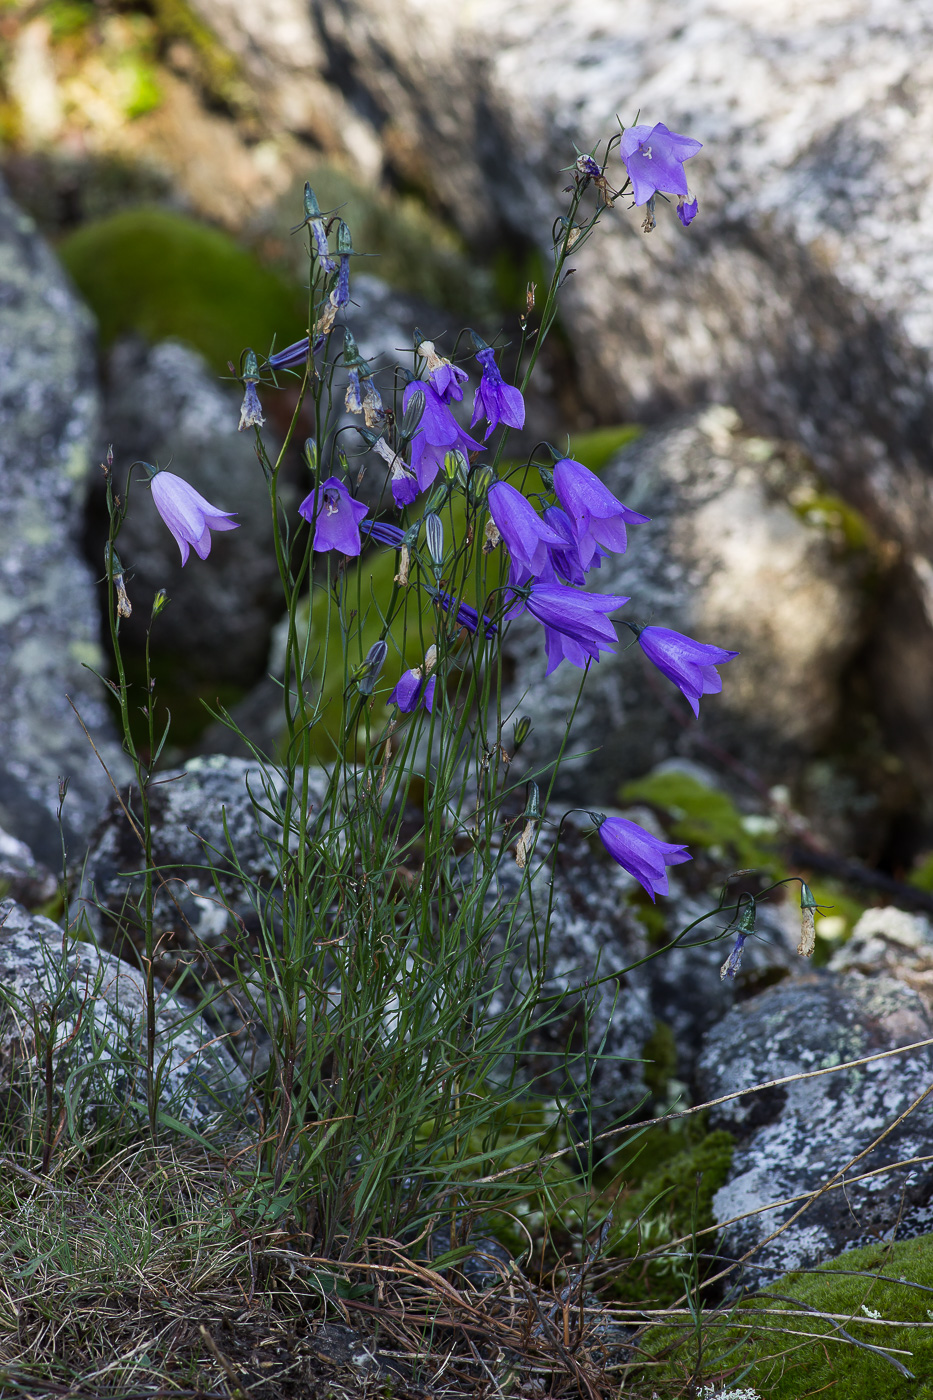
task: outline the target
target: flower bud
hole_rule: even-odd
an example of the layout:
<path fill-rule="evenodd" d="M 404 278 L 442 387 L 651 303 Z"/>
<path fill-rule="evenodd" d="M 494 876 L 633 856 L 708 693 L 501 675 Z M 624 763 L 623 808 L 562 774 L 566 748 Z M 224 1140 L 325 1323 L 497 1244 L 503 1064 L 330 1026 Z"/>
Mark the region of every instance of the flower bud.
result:
<path fill-rule="evenodd" d="M 399 437 L 402 443 L 409 441 L 417 431 L 424 413 L 426 397 L 422 390 L 416 390 L 410 397 L 399 427 Z"/>
<path fill-rule="evenodd" d="M 470 475 L 468 488 L 470 502 L 477 508 L 483 506 L 486 502 L 489 489 L 496 479 L 492 470 L 487 466 L 479 466 L 473 468 Z"/>
<path fill-rule="evenodd" d="M 153 600 L 151 615 L 151 619 L 154 620 L 162 613 L 170 600 L 165 588 L 161 588 L 156 591 Z"/>
<path fill-rule="evenodd" d="M 528 784 L 526 800 L 526 805 L 524 814 L 526 819 L 532 821 L 540 820 L 540 791 L 537 783 L 533 781 Z"/>
<path fill-rule="evenodd" d="M 519 749 L 529 736 L 532 726 L 530 717 L 526 715 L 521 717 L 513 726 L 513 742 L 515 750 Z"/>
<path fill-rule="evenodd" d="M 426 515 L 424 522 L 426 541 L 429 555 L 435 570 L 439 572 L 443 565 L 444 553 L 444 534 L 442 521 L 438 515 L 432 512 Z"/>
<path fill-rule="evenodd" d="M 450 480 L 458 482 L 464 489 L 468 485 L 470 469 L 469 460 L 460 448 L 456 448 L 445 453 L 444 466 L 445 473 Z"/>
<path fill-rule="evenodd" d="M 319 463 L 319 458 L 318 447 L 316 441 L 312 436 L 305 440 L 302 450 L 302 455 L 305 463 L 312 475 L 316 475 Z"/>
<path fill-rule="evenodd" d="M 357 681 L 359 693 L 365 696 L 371 695 L 388 654 L 388 646 L 385 640 L 379 638 L 370 648 L 357 674 Z"/>
<path fill-rule="evenodd" d="M 344 344 L 343 359 L 345 367 L 358 370 L 361 379 L 371 377 L 372 371 L 367 362 L 361 356 L 357 342 L 351 331 L 347 328 L 344 333 Z"/>

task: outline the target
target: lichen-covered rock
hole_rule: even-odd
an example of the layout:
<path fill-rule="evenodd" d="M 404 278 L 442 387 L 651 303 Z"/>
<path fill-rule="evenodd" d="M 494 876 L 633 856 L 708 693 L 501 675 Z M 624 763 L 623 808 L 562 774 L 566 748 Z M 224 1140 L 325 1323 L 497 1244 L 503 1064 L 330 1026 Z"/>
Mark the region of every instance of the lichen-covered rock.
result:
<path fill-rule="evenodd" d="M 827 735 L 839 710 L 838 676 L 858 645 L 862 626 L 858 581 L 867 553 L 807 517 L 807 503 L 819 499 L 819 485 L 799 454 L 776 443 L 741 435 L 736 414 L 716 408 L 648 434 L 617 456 L 601 475 L 615 496 L 652 519 L 629 527 L 627 554 L 610 556 L 590 578 L 597 591 L 631 596 L 619 617 L 666 627 L 742 653 L 722 670 L 723 695 L 703 697 L 698 723 L 677 690 L 646 659 L 620 626 L 620 650 L 590 668 L 560 782 L 591 802 L 612 800 L 621 782 L 644 772 L 673 751 L 705 757 L 714 744 L 782 781 Z M 582 678 L 579 670 L 564 662 L 544 683 L 543 629 L 526 613 L 505 642 L 516 666 L 512 700 L 531 716 L 534 727 L 521 761 L 538 764 L 556 755 Z"/>
<path fill-rule="evenodd" d="M 866 1151 L 933 1084 L 933 1050 L 929 1047 L 835 1074 L 800 1080 L 760 1093 L 743 1095 L 710 1111 L 710 1126 L 726 1128 L 738 1139 L 728 1180 L 714 1198 L 714 1213 L 720 1223 L 747 1216 L 725 1226 L 722 1252 L 732 1260 L 756 1251 L 740 1273 L 746 1283 L 763 1283 L 788 1270 L 810 1267 L 857 1243 L 929 1231 L 933 1173 L 929 1161 L 898 1168 L 894 1163 L 927 1155 L 933 1126 L 933 1104 L 924 1100 L 873 1149 Z M 823 971 L 781 985 L 735 1007 L 708 1035 L 696 1071 L 704 1101 L 790 1075 L 811 1071 L 926 1039 L 933 1033 L 930 1017 L 918 993 L 887 977 L 837 976 Z M 764 1242 L 800 1208 L 801 1201 L 775 1207 L 776 1203 L 818 1189 L 851 1163 L 843 1189 L 829 1190 L 771 1242 Z"/>
<path fill-rule="evenodd" d="M 16 839 L 25 841 L 37 858 L 56 870 L 62 865 L 58 815 L 60 775 L 70 782 L 62 817 L 76 857 L 111 788 L 75 713 L 76 709 L 117 780 L 123 777 L 126 765 L 114 739 L 101 685 L 85 668 L 104 668 L 93 574 L 80 555 L 79 545 L 97 403 L 93 325 L 47 246 L 0 186 L 0 487 L 4 507 L 0 513 L 0 822 Z"/>
<path fill-rule="evenodd" d="M 96 1110 L 142 1115 L 142 1108 L 129 1109 L 145 1102 L 146 1000 L 145 977 L 113 955 L 68 937 L 52 920 L 31 914 L 11 900 L 0 902 L 0 1085 L 20 1084 L 27 1063 L 44 1049 L 36 1043 L 35 1024 L 61 1048 L 54 1056 L 57 1090 L 62 1090 L 72 1076 L 81 1087 L 77 1110 L 79 1119 L 91 1124 Z M 224 1106 L 243 1101 L 244 1080 L 228 1052 L 202 1020 L 176 997 L 160 989 L 157 996 L 156 1064 L 161 1077 L 160 1104 L 166 1114 L 202 1131 Z"/>
<path fill-rule="evenodd" d="M 0 893 L 30 907 L 44 904 L 56 895 L 58 885 L 53 873 L 36 860 L 28 846 L 0 828 Z"/>
<path fill-rule="evenodd" d="M 198 352 L 172 340 L 149 346 L 133 337 L 117 343 L 108 357 L 100 442 L 113 445 L 117 480 L 124 481 L 132 463 L 140 460 L 168 467 L 221 509 L 235 512 L 239 529 L 214 536 L 208 562 L 191 555 L 183 568 L 177 543 L 158 515 L 142 468 L 136 468 L 127 517 L 117 545 L 135 612 L 120 628 L 127 647 L 138 652 L 144 647 L 154 593 L 164 586 L 171 600 L 152 628 L 152 646 L 160 656 L 171 656 L 191 679 L 208 679 L 219 687 L 254 682 L 265 664 L 272 625 L 282 608 L 266 483 L 256 455 L 253 433 L 238 432 L 239 393 L 219 383 Z M 102 558 L 107 529 L 101 483 L 95 497 L 93 550 Z"/>
<path fill-rule="evenodd" d="M 933 929 L 927 917 L 889 906 L 882 908 L 869 908 L 858 920 L 849 939 L 833 953 L 829 965 L 831 970 L 838 973 L 857 972 L 869 976 L 884 975 L 902 982 L 916 990 L 933 1012 Z"/>

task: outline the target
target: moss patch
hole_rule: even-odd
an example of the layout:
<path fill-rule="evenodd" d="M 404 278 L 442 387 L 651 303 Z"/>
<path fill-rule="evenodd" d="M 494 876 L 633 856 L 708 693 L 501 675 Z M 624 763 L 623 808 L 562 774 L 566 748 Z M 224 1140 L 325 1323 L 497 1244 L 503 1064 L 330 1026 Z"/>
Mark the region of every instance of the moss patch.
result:
<path fill-rule="evenodd" d="M 261 264 L 232 239 L 216 229 L 159 208 L 137 208 L 88 224 L 64 240 L 59 249 L 63 262 L 98 319 L 102 344 L 106 346 L 122 333 L 137 332 L 153 342 L 169 337 L 181 339 L 201 352 L 215 371 L 222 373 L 247 344 L 265 351 L 276 337 L 279 346 L 301 337 L 306 331 L 305 295 Z"/>
<path fill-rule="evenodd" d="M 707 1321 L 703 1335 L 703 1375 L 711 1380 L 755 1388 L 770 1400 L 798 1400 L 815 1395 L 831 1400 L 933 1400 L 933 1235 L 893 1244 L 850 1251 L 810 1274 L 791 1274 L 774 1283 L 765 1294 L 782 1295 L 793 1301 L 771 1301 L 763 1294 L 747 1300 L 714 1327 Z M 654 1355 L 670 1350 L 669 1378 L 685 1380 L 694 1372 L 693 1336 L 679 1343 L 672 1328 L 644 1339 Z M 838 1322 L 859 1342 L 890 1349 L 913 1376 L 906 1378 L 884 1359 L 839 1338 L 832 1321 L 820 1319 L 807 1309 L 838 1315 Z"/>

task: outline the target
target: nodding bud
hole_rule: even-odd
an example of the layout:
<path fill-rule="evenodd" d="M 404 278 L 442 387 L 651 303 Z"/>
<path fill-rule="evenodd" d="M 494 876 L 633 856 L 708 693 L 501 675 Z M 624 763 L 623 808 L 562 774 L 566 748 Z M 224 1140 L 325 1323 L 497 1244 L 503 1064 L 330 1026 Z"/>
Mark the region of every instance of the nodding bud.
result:
<path fill-rule="evenodd" d="M 811 957 L 815 949 L 815 912 L 819 907 L 807 883 L 801 882 L 800 906 L 801 910 L 801 933 L 796 952 L 802 956 Z"/>
<path fill-rule="evenodd" d="M 461 449 L 456 448 L 445 453 L 444 466 L 445 473 L 450 480 L 459 482 L 462 486 L 466 486 L 468 482 L 470 469 L 469 461 Z"/>
<path fill-rule="evenodd" d="M 249 348 L 244 353 L 242 378 L 244 383 L 258 382 L 259 378 L 259 371 L 258 358 L 253 350 Z"/>
<path fill-rule="evenodd" d="M 348 225 L 341 219 L 338 224 L 337 237 L 337 251 L 338 255 L 349 255 L 354 253 L 351 231 Z"/>
<path fill-rule="evenodd" d="M 313 437 L 308 437 L 303 444 L 302 455 L 305 463 L 312 474 L 316 474 L 319 463 L 318 445 Z"/>
<path fill-rule="evenodd" d="M 388 646 L 385 640 L 379 639 L 370 648 L 357 674 L 358 689 L 360 694 L 366 696 L 371 695 L 388 655 Z"/>
<path fill-rule="evenodd" d="M 441 569 L 444 556 L 444 534 L 442 521 L 436 513 L 428 513 L 424 521 L 426 539 L 429 555 L 436 571 Z"/>
<path fill-rule="evenodd" d="M 538 470 L 544 489 L 549 492 L 553 491 L 554 483 L 554 476 L 552 471 L 548 468 L 539 465 Z"/>
<path fill-rule="evenodd" d="M 152 620 L 158 617 L 167 605 L 170 600 L 165 588 L 159 588 L 155 594 L 153 600 L 151 615 Z"/>
<path fill-rule="evenodd" d="M 489 349 L 488 343 L 479 336 L 476 332 L 471 330 L 470 332 L 476 353 Z"/>
<path fill-rule="evenodd" d="M 476 507 L 480 507 L 485 504 L 489 489 L 496 479 L 492 470 L 486 465 L 472 468 L 469 479 L 469 496 L 471 503 Z"/>
<path fill-rule="evenodd" d="M 410 441 L 418 429 L 425 410 L 426 396 L 422 390 L 416 390 L 410 397 L 400 424 L 399 435 L 402 442 Z"/>
<path fill-rule="evenodd" d="M 533 781 L 528 784 L 527 792 L 526 805 L 524 815 L 527 821 L 536 821 L 540 820 L 540 791 L 537 783 Z"/>
<path fill-rule="evenodd" d="M 355 338 L 349 329 L 345 329 L 343 359 L 345 367 L 358 370 L 361 378 L 371 377 L 373 371 L 361 355 Z"/>
<path fill-rule="evenodd" d="M 307 219 L 316 218 L 320 218 L 322 212 L 315 194 L 309 182 L 306 182 L 304 188 L 304 206 L 305 214 Z"/>
<path fill-rule="evenodd" d="M 532 726 L 530 717 L 526 715 L 521 717 L 513 726 L 513 741 L 515 750 L 519 749 L 529 736 Z"/>

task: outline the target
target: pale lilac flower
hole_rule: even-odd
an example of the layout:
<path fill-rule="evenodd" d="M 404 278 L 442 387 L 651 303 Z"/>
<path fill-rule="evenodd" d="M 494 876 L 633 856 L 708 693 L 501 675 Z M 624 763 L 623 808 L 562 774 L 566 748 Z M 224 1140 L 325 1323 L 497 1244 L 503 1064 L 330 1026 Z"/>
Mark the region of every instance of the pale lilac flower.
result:
<path fill-rule="evenodd" d="M 600 548 L 624 554 L 627 546 L 626 523 L 647 523 L 650 518 L 623 505 L 594 473 L 578 462 L 565 457 L 554 466 L 554 489 L 572 524 L 576 535 L 582 567 L 588 571 L 601 556 Z"/>
<path fill-rule="evenodd" d="M 330 477 L 312 491 L 299 506 L 299 513 L 316 528 L 312 547 L 317 552 L 336 550 L 347 555 L 359 555 L 361 551 L 360 522 L 368 513 L 368 507 L 352 498 L 344 484 L 337 477 Z"/>
<path fill-rule="evenodd" d="M 566 543 L 561 535 L 543 520 L 522 493 L 508 483 L 496 482 L 488 490 L 488 507 L 494 522 L 514 561 L 534 575 L 540 575 L 549 568 L 548 546 L 560 548 Z"/>
<path fill-rule="evenodd" d="M 612 858 L 641 883 L 654 903 L 657 894 L 666 895 L 670 892 L 666 867 L 678 865 L 692 859 L 685 846 L 667 843 L 655 837 L 635 823 L 623 818 L 606 818 L 599 827 L 599 836 Z"/>
<path fill-rule="evenodd" d="M 501 421 L 514 429 L 523 428 L 525 417 L 525 406 L 520 390 L 505 383 L 495 361 L 495 351 L 487 346 L 476 351 L 476 358 L 483 367 L 482 379 L 475 392 L 473 413 L 470 427 L 474 427 L 481 417 L 486 417 L 488 425 L 484 437 L 485 441 Z"/>
<path fill-rule="evenodd" d="M 716 694 L 722 691 L 722 681 L 715 666 L 727 663 L 739 655 L 738 651 L 730 651 L 714 645 L 700 643 L 678 632 L 663 627 L 647 626 L 638 631 L 638 642 L 652 663 L 680 689 L 698 718 L 700 696 L 707 694 Z"/>
<path fill-rule="evenodd" d="M 635 205 L 643 205 L 658 192 L 688 197 L 688 188 L 683 163 L 701 150 L 702 144 L 694 139 L 673 133 L 661 122 L 652 127 L 642 124 L 627 128 L 622 136 L 620 152 L 632 185 Z"/>
<path fill-rule="evenodd" d="M 185 480 L 166 470 L 156 470 L 151 476 L 152 498 L 161 517 L 179 545 L 182 565 L 187 562 L 190 546 L 202 560 L 208 557 L 211 545 L 210 530 L 228 531 L 239 527 L 239 523 L 229 518 L 236 513 L 223 511 L 211 504 Z"/>

